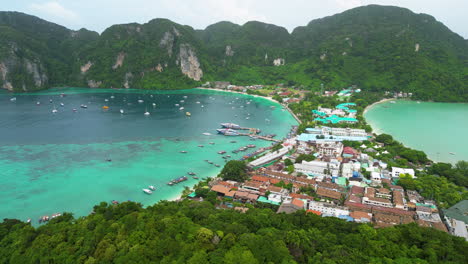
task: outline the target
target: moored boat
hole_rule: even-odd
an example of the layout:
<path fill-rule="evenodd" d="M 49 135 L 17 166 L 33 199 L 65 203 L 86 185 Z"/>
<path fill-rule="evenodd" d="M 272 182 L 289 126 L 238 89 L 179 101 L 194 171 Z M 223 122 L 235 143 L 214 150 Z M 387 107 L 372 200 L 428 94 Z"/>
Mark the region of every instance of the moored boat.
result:
<path fill-rule="evenodd" d="M 220 125 L 224 128 L 236 129 L 240 129 L 240 126 L 236 124 L 232 123 L 221 123 Z"/>
<path fill-rule="evenodd" d="M 236 130 L 228 128 L 223 128 L 221 129 L 217 129 L 218 134 L 221 134 L 227 136 L 238 136 L 239 134 Z"/>
<path fill-rule="evenodd" d="M 148 189 L 144 188 L 146 189 L 142 189 L 143 192 L 147 194 L 152 194 L 152 191 Z"/>

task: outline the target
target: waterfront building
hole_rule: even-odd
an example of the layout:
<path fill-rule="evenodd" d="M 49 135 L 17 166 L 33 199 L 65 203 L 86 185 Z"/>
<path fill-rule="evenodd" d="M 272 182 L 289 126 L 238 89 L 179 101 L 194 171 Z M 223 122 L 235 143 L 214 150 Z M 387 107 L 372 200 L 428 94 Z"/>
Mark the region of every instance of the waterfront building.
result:
<path fill-rule="evenodd" d="M 391 174 L 392 178 L 396 178 L 397 179 L 399 178 L 401 174 L 407 174 L 411 176 L 413 178 L 415 178 L 415 174 L 414 169 L 408 168 L 406 168 L 392 167 L 392 172 Z"/>

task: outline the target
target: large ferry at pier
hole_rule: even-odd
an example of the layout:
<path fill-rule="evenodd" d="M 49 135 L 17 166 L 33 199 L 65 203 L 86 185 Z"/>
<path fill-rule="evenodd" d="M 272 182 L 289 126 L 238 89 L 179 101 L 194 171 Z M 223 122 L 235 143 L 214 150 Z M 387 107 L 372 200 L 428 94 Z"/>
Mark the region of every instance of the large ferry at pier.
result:
<path fill-rule="evenodd" d="M 235 129 L 239 129 L 242 128 L 238 125 L 233 123 L 221 123 L 221 126 L 224 128 Z"/>
<path fill-rule="evenodd" d="M 217 132 L 220 134 L 227 136 L 237 136 L 240 134 L 237 131 L 229 128 L 223 128 L 221 129 L 217 129 Z"/>

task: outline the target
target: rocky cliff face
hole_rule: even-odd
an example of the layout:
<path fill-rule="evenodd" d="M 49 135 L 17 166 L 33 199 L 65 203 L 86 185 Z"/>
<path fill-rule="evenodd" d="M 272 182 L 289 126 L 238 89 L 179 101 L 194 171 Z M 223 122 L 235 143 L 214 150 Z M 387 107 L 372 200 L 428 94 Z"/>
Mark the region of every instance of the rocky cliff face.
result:
<path fill-rule="evenodd" d="M 28 91 L 32 87 L 42 88 L 46 88 L 48 84 L 48 77 L 45 72 L 45 67 L 39 62 L 34 61 L 26 58 L 21 59 L 16 56 L 11 56 L 0 62 L 0 81 L 1 88 L 6 89 L 11 91 L 16 90 Z M 16 76 L 17 72 L 21 72 L 21 76 Z"/>
<path fill-rule="evenodd" d="M 193 48 L 188 44 L 181 44 L 180 47 L 179 56 L 180 66 L 182 73 L 191 79 L 198 81 L 202 79 L 203 73 L 202 69 L 200 68 L 200 64 L 195 52 Z"/>

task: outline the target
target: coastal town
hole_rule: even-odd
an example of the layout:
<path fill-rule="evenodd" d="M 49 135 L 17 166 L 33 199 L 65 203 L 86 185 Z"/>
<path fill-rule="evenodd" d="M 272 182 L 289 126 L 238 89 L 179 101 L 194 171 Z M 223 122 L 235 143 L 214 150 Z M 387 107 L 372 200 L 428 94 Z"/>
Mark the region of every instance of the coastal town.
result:
<path fill-rule="evenodd" d="M 424 170 L 424 166 L 392 166 L 379 157 L 390 156 L 385 141 L 365 129 L 346 127 L 358 123 L 356 105 L 346 100 L 351 94 L 361 92 L 355 87 L 350 87 L 339 92 L 324 91 L 317 96 L 327 97 L 337 95 L 344 101 L 333 108 L 319 107 L 311 111 L 314 127 L 305 127 L 303 123 L 299 132 L 296 126 L 294 132 L 278 144 L 264 152 L 257 152 L 246 160 L 246 177 L 239 180 L 225 179 L 222 171 L 216 178 L 210 178 L 199 184 L 184 196 L 188 199 L 202 201 L 207 198 L 207 192 L 215 196 L 216 206 L 221 209 L 231 209 L 245 212 L 253 207 L 270 208 L 280 213 L 290 214 L 300 210 L 322 217 L 336 217 L 350 222 L 369 223 L 378 228 L 402 224 L 415 223 L 420 226 L 433 228 L 468 239 L 466 215 L 460 215 L 457 208 L 467 208 L 467 200 L 463 201 L 446 210 L 439 209 L 435 200 L 425 198 L 414 190 L 405 190 L 399 183 L 401 179 L 416 179 L 419 173 Z M 281 97 L 283 106 L 287 108 L 291 95 L 297 103 L 304 96 L 300 91 L 292 92 L 285 88 L 280 88 L 268 96 Z M 239 87 L 225 83 L 217 83 L 216 88 L 246 93 L 250 89 L 257 90 L 265 88 L 260 86 Z M 411 94 L 392 93 L 387 95 L 392 99 L 411 97 Z"/>

